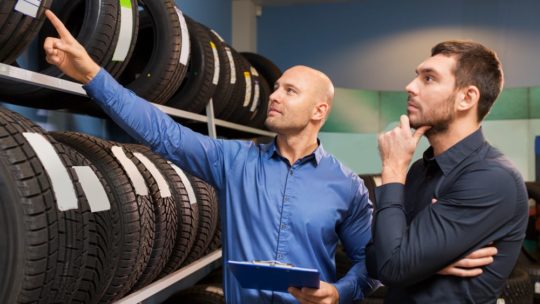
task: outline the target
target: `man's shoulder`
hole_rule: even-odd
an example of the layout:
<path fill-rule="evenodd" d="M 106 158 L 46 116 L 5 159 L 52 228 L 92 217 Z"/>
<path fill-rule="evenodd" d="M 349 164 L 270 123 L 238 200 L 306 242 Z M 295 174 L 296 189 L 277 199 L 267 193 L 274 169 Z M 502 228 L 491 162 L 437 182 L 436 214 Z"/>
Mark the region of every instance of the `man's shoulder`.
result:
<path fill-rule="evenodd" d="M 321 159 L 321 164 L 326 167 L 332 172 L 333 172 L 337 175 L 341 176 L 346 179 L 358 182 L 360 181 L 359 175 L 350 168 L 344 164 L 333 155 L 331 153 L 325 152 Z"/>
<path fill-rule="evenodd" d="M 472 162 L 472 168 L 477 169 L 488 169 L 495 174 L 507 174 L 511 176 L 519 181 L 523 181 L 521 174 L 513 162 L 505 155 L 501 151 L 494 147 L 487 143 L 479 153 L 479 157 Z"/>

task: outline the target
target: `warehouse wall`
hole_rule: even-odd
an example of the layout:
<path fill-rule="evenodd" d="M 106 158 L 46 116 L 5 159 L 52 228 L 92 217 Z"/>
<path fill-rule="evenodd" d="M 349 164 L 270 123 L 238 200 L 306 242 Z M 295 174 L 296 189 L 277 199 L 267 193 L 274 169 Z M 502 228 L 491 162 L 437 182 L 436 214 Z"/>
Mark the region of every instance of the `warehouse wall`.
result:
<path fill-rule="evenodd" d="M 331 114 L 321 133 L 320 137 L 325 148 L 358 173 L 379 173 L 381 167 L 377 147 L 377 134 L 382 131 L 389 130 L 397 125 L 400 115 L 406 111 L 406 94 L 402 92 L 344 89 L 339 87 L 336 91 L 335 103 Z M 536 136 L 540 134 L 540 86 L 531 88 L 521 88 L 505 89 L 486 118 L 483 124 L 483 131 L 488 141 L 507 155 L 514 163 L 527 180 L 534 180 L 535 176 L 534 165 L 534 141 Z M 424 137 L 415 155 L 416 160 L 428 146 L 427 142 Z"/>
<path fill-rule="evenodd" d="M 316 67 L 327 72 L 339 87 L 381 90 L 401 90 L 414 74 L 414 69 L 419 62 L 429 55 L 429 50 L 435 43 L 448 39 L 475 39 L 497 50 L 505 66 L 508 88 L 540 85 L 540 62 L 537 58 L 540 47 L 540 20 L 538 16 L 540 1 L 532 0 L 507 1 L 503 0 L 442 0 L 436 1 L 420 0 L 404 1 L 382 0 L 352 0 L 345 3 L 280 6 L 265 6 L 258 20 L 258 51 L 273 60 L 282 68 L 301 63 Z"/>
<path fill-rule="evenodd" d="M 509 156 L 527 180 L 534 180 L 534 137 L 540 134 L 537 89 L 526 88 L 540 86 L 540 62 L 537 58 L 540 47 L 540 19 L 536 16 L 540 8 L 540 2 L 532 0 L 505 1 L 501 0 L 451 0 L 429 1 L 353 0 L 346 3 L 275 6 L 264 6 L 258 21 L 258 51 L 271 59 L 283 69 L 296 64 L 305 64 L 323 70 L 333 79 L 337 87 L 335 107 L 321 135 L 324 146 L 355 171 L 361 173 L 378 173 L 380 169 L 376 138 L 378 133 L 395 125 L 400 115 L 406 112 L 404 87 L 414 76 L 414 69 L 429 53 L 430 48 L 438 42 L 448 39 L 471 39 L 484 43 L 498 52 L 505 69 L 506 89 L 483 125 L 484 132 L 489 141 Z M 419 157 L 428 144 L 423 139 L 415 157 Z"/>
<path fill-rule="evenodd" d="M 221 35 L 224 40 L 230 43 L 232 39 L 231 27 L 232 21 L 232 0 L 176 0 L 175 2 L 184 13 L 200 23 L 201 23 L 213 29 Z"/>

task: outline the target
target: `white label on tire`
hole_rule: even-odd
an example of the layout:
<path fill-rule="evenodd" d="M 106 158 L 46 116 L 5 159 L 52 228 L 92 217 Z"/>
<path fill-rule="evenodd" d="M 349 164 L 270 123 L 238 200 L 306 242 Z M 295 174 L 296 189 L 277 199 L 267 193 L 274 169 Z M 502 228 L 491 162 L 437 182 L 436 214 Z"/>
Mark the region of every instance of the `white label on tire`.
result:
<path fill-rule="evenodd" d="M 68 173 L 67 169 L 62 162 L 59 156 L 50 142 L 42 134 L 26 132 L 23 135 L 36 154 L 50 179 L 52 189 L 56 199 L 57 206 L 60 211 L 64 211 L 78 208 L 78 200 L 73 183 Z"/>
<path fill-rule="evenodd" d="M 251 100 L 252 90 L 252 86 L 250 73 L 247 71 L 245 71 L 244 74 L 246 86 L 244 104 L 243 102 L 243 107 L 247 107 L 249 104 Z"/>
<path fill-rule="evenodd" d="M 215 86 L 216 85 L 218 84 L 220 69 L 220 63 L 216 45 L 211 41 L 209 42 L 213 53 L 214 59 L 214 73 L 212 82 Z"/>
<path fill-rule="evenodd" d="M 222 42 L 225 42 L 223 38 L 216 32 L 212 29 L 209 30 Z"/>
<path fill-rule="evenodd" d="M 255 81 L 254 92 L 254 96 L 252 105 L 250 109 L 250 112 L 254 112 L 257 107 L 259 103 L 260 88 L 259 83 L 258 81 Z M 256 70 L 252 67 L 250 67 L 250 68 L 252 75 L 256 76 L 260 76 L 259 75 Z"/>
<path fill-rule="evenodd" d="M 120 30 L 118 39 L 114 53 L 111 61 L 124 61 L 127 56 L 132 42 L 133 32 L 133 14 L 131 5 L 131 1 L 127 0 L 119 0 L 121 8 L 120 13 Z"/>
<path fill-rule="evenodd" d="M 231 51 L 229 47 L 225 47 L 226 52 L 229 59 L 230 69 L 231 73 L 230 78 L 230 82 L 231 84 L 235 84 L 236 82 L 236 72 L 234 59 L 232 55 Z"/>
<path fill-rule="evenodd" d="M 18 0 L 14 8 L 14 10 L 15 10 L 25 15 L 35 18 L 37 15 L 39 8 L 41 4 L 41 0 Z"/>
<path fill-rule="evenodd" d="M 535 282 L 534 287 L 534 291 L 536 294 L 540 294 L 540 282 Z"/>
<path fill-rule="evenodd" d="M 109 199 L 103 186 L 99 179 L 93 170 L 88 166 L 74 166 L 73 169 L 74 169 L 80 183 L 83 191 L 87 199 L 91 212 L 98 212 L 103 211 L 110 210 L 111 207 Z"/>
<path fill-rule="evenodd" d="M 127 156 L 123 150 L 121 146 L 112 146 L 111 150 L 113 154 L 119 162 L 130 179 L 132 184 L 135 189 L 136 194 L 145 196 L 148 195 L 148 189 L 146 185 L 143 177 L 136 167 L 136 166 Z"/>
<path fill-rule="evenodd" d="M 196 204 L 197 202 L 196 196 L 193 188 L 188 177 L 185 174 L 179 167 L 174 164 L 170 162 L 168 162 L 171 166 L 174 169 L 181 179 L 184 186 L 185 187 L 188 194 L 188 197 L 190 204 Z"/>
<path fill-rule="evenodd" d="M 256 109 L 259 103 L 259 89 L 260 91 L 259 82 L 257 81 L 255 81 L 254 94 L 254 100 L 250 109 L 250 112 L 254 112 Z"/>
<path fill-rule="evenodd" d="M 138 152 L 134 152 L 133 155 L 140 160 L 142 164 L 146 167 L 153 177 L 157 184 L 159 189 L 161 198 L 170 197 L 171 195 L 170 189 L 168 184 L 163 176 L 153 162 L 144 155 Z"/>
<path fill-rule="evenodd" d="M 176 11 L 180 22 L 181 36 L 181 50 L 179 62 L 185 66 L 187 65 L 188 60 L 190 52 L 190 42 L 189 33 L 185 19 L 182 12 L 175 6 Z"/>
<path fill-rule="evenodd" d="M 505 304 L 505 300 L 502 298 L 498 298 L 496 304 Z"/>

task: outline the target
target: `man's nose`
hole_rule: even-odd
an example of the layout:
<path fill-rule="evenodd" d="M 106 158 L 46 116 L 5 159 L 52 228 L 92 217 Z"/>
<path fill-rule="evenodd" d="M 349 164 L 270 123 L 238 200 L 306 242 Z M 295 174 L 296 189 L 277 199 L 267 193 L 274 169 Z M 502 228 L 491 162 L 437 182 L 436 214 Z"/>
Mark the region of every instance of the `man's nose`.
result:
<path fill-rule="evenodd" d="M 415 82 L 416 78 L 415 77 L 405 88 L 406 92 L 410 94 L 416 94 L 417 92 L 417 87 Z"/>

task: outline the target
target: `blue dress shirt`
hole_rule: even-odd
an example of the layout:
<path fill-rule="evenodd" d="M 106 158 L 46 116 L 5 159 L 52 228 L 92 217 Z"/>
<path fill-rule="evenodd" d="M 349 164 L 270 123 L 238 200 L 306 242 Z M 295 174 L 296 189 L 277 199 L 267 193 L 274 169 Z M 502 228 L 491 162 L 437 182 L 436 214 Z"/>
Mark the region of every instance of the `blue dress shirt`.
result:
<path fill-rule="evenodd" d="M 368 279 L 365 263 L 365 247 L 371 236 L 372 207 L 368 197 L 368 192 L 361 179 L 324 150 L 321 144 L 313 153 L 291 164 L 277 152 L 275 143 L 258 144 L 248 141 L 214 139 L 194 132 L 178 123 L 152 105 L 121 86 L 103 69 L 98 74 L 85 88 L 89 96 L 102 106 L 111 118 L 132 136 L 192 174 L 212 184 L 218 190 L 223 233 L 223 257 L 225 261 L 277 260 L 301 267 L 318 269 L 321 274 L 321 280 L 335 284 L 340 296 L 340 303 L 348 303 L 360 298 L 373 287 L 375 282 Z M 287 293 L 242 289 L 230 272 L 224 269 L 224 287 L 227 303 L 295 303 L 294 297 Z M 334 257 L 338 240 L 342 242 L 354 265 L 344 278 L 337 281 Z"/>

